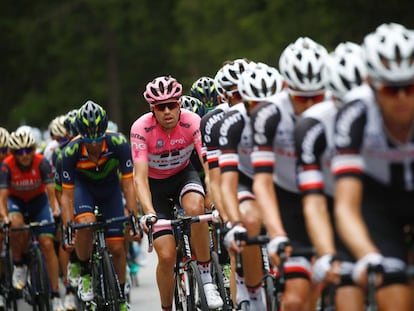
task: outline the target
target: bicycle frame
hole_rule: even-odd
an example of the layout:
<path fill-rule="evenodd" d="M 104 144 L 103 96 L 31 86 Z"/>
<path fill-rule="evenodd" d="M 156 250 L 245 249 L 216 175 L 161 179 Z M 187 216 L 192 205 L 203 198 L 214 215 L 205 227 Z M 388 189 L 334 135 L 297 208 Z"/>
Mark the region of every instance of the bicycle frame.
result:
<path fill-rule="evenodd" d="M 119 304 L 126 301 L 122 292 L 118 276 L 115 270 L 108 247 L 107 247 L 105 239 L 105 228 L 112 223 L 127 222 L 131 223 L 135 235 L 139 230 L 136 224 L 136 220 L 134 215 L 122 216 L 111 218 L 105 220 L 103 216 L 99 211 L 98 207 L 95 207 L 96 222 L 92 222 L 75 224 L 69 224 L 67 235 L 69 244 L 72 244 L 72 232 L 75 230 L 79 230 L 88 228 L 93 230 L 93 248 L 90 260 L 92 275 L 95 290 L 95 298 L 92 303 L 99 310 L 105 310 L 109 307 L 109 310 L 119 310 Z"/>
<path fill-rule="evenodd" d="M 184 288 L 186 297 L 190 300 L 187 306 L 187 310 L 196 310 L 195 299 L 191 294 L 193 291 L 191 282 L 195 281 L 190 279 L 188 273 L 193 273 L 197 286 L 203 288 L 198 268 L 192 254 L 190 241 L 191 235 L 191 224 L 199 222 L 207 222 L 212 220 L 213 216 L 209 214 L 191 217 L 189 216 L 185 216 L 181 218 L 170 220 L 160 219 L 153 225 L 150 221 L 146 224 L 149 229 L 147 236 L 148 236 L 148 251 L 151 252 L 153 248 L 153 238 L 152 234 L 154 228 L 163 228 L 172 227 L 173 229 L 177 245 L 177 252 L 175 270 L 176 275 L 183 276 L 180 282 L 184 281 Z M 203 290 L 199 290 L 200 308 L 207 311 L 209 310 Z M 176 309 L 180 309 L 176 300 Z"/>
<path fill-rule="evenodd" d="M 29 231 L 30 238 L 29 253 L 28 278 L 30 275 L 30 284 L 25 285 L 28 290 L 28 295 L 25 297 L 28 302 L 33 305 L 33 310 L 46 311 L 51 310 L 50 301 L 50 287 L 48 274 L 45 266 L 44 257 L 40 249 L 40 245 L 36 233 L 36 229 L 47 226 L 55 226 L 55 222 L 41 221 L 43 222 L 32 222 L 22 226 L 12 227 L 10 231 Z"/>

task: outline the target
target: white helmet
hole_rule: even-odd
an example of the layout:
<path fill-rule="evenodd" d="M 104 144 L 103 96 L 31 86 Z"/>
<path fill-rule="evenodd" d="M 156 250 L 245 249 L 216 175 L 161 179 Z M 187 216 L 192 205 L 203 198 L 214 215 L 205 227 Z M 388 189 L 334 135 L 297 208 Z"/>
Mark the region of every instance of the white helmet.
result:
<path fill-rule="evenodd" d="M 10 135 L 6 128 L 0 127 L 0 148 L 8 147 L 8 143 Z"/>
<path fill-rule="evenodd" d="M 57 117 L 52 120 L 49 126 L 49 131 L 52 137 L 53 136 L 60 137 L 64 137 L 67 135 L 67 131 L 64 124 L 67 117 L 62 115 Z"/>
<path fill-rule="evenodd" d="M 368 34 L 364 39 L 363 45 L 365 60 L 369 76 L 378 81 L 383 81 L 395 83 L 410 81 L 414 79 L 414 31 L 406 29 L 403 25 L 393 23 L 379 25 L 375 32 Z"/>
<path fill-rule="evenodd" d="M 339 99 L 343 98 L 344 95 L 353 88 L 359 86 L 365 81 L 367 74 L 366 67 L 363 58 L 363 52 L 361 46 L 352 42 L 345 42 L 339 44 L 332 53 L 330 53 L 326 59 L 326 62 L 324 70 L 326 77 L 326 85 L 331 91 L 334 96 Z"/>
<path fill-rule="evenodd" d="M 300 91 L 315 91 L 323 89 L 325 85 L 325 78 L 322 71 L 324 66 L 325 59 L 328 53 L 324 47 L 307 37 L 300 37 L 293 43 L 287 46 L 280 56 L 279 63 L 279 69 L 289 86 Z"/>
<path fill-rule="evenodd" d="M 276 68 L 267 65 L 262 63 L 258 63 L 257 65 L 242 73 L 240 76 L 238 83 L 238 89 L 241 96 L 243 100 L 258 101 L 262 101 L 267 99 L 273 96 L 282 90 L 283 86 L 283 78 L 280 74 Z"/>
<path fill-rule="evenodd" d="M 237 85 L 240 74 L 248 69 L 250 65 L 254 63 L 249 60 L 245 59 L 237 59 L 227 63 L 223 65 L 223 66 L 217 73 L 214 80 L 215 84 L 220 95 L 224 95 L 231 96 L 230 88 Z"/>
<path fill-rule="evenodd" d="M 33 147 L 36 145 L 36 141 L 34 136 L 31 130 L 27 128 L 20 128 L 10 134 L 9 141 L 9 148 L 13 150 L 16 150 L 28 147 Z"/>

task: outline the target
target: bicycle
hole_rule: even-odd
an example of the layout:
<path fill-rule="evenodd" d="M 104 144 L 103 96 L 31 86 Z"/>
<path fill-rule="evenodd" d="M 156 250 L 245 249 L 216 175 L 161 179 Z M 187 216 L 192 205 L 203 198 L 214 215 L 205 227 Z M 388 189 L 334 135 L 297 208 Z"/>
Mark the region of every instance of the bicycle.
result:
<path fill-rule="evenodd" d="M 211 246 L 210 244 L 211 264 L 213 282 L 217 287 L 224 304 L 223 305 L 222 310 L 229 310 L 229 311 L 233 309 L 233 303 L 231 297 L 230 288 L 225 286 L 224 281 L 223 264 L 220 258 L 228 256 L 226 251 L 222 242 L 222 223 L 218 221 L 209 221 L 209 230 L 210 238 Z M 229 261 L 229 257 L 225 261 Z M 215 213 L 215 211 L 212 212 Z"/>
<path fill-rule="evenodd" d="M 13 265 L 13 260 L 10 243 L 10 223 L 5 223 L 1 225 L 0 231 L 4 234 L 4 252 L 2 258 L 2 272 L 0 286 L 0 291 L 3 295 L 5 299 L 5 310 L 10 310 L 17 311 L 17 300 L 19 295 L 12 285 Z"/>
<path fill-rule="evenodd" d="M 191 234 L 191 224 L 199 222 L 207 222 L 213 219 L 213 214 L 207 214 L 196 216 L 185 216 L 173 220 L 159 219 L 154 225 L 149 218 L 146 223 L 148 230 L 147 236 L 148 238 L 148 252 L 152 252 L 153 248 L 153 228 L 168 228 L 172 226 L 177 245 L 176 263 L 174 269 L 174 282 L 175 286 L 174 291 L 174 298 L 175 310 L 180 311 L 194 311 L 199 309 L 203 311 L 210 310 L 208 306 L 199 269 L 195 260 L 192 255 L 190 242 Z"/>
<path fill-rule="evenodd" d="M 44 259 L 36 233 L 39 228 L 47 226 L 55 226 L 55 222 L 43 221 L 41 222 L 31 222 L 21 226 L 11 227 L 11 231 L 29 231 L 30 238 L 30 242 L 28 254 L 28 269 L 26 286 L 23 289 L 23 297 L 28 304 L 32 305 L 33 311 L 51 311 L 50 298 L 50 288 L 49 279 Z"/>
<path fill-rule="evenodd" d="M 285 263 L 288 258 L 286 250 L 288 243 L 281 243 L 277 251 L 280 262 L 276 272 L 272 267 L 270 263 L 266 246 L 270 240 L 267 235 L 260 235 L 253 237 L 248 237 L 247 232 L 235 233 L 235 240 L 239 247 L 243 241 L 243 245 L 260 245 L 262 257 L 263 271 L 263 285 L 266 308 L 269 311 L 277 311 L 281 309 L 281 301 L 282 295 L 285 289 L 286 283 L 285 268 L 284 270 Z M 313 256 L 317 253 L 313 247 L 305 247 L 303 248 L 294 248 L 290 256 L 291 257 L 298 257 L 302 256 L 306 257 Z M 236 253 L 236 270 L 241 276 L 243 272 L 241 253 Z M 239 306 L 240 311 L 241 310 L 249 311 L 250 310 L 248 301 L 243 301 Z"/>
<path fill-rule="evenodd" d="M 125 302 L 126 300 L 122 291 L 120 284 L 112 259 L 112 257 L 105 241 L 105 229 L 109 224 L 122 222 L 125 223 L 129 222 L 135 235 L 141 232 L 134 215 L 121 216 L 108 219 L 104 219 L 97 206 L 95 207 L 94 213 L 96 217 L 96 222 L 81 223 L 79 224 L 68 223 L 66 231 L 67 244 L 72 244 L 72 233 L 78 230 L 89 228 L 93 230 L 93 250 L 90 258 L 91 272 L 91 281 L 94 287 L 94 299 L 90 302 L 81 302 L 81 309 L 86 310 L 120 311 L 120 304 Z"/>

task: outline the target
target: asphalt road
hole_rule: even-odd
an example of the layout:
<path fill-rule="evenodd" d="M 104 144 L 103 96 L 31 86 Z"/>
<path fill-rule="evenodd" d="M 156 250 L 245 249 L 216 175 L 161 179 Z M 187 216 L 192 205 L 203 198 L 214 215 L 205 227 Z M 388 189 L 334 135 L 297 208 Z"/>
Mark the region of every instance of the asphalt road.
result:
<path fill-rule="evenodd" d="M 130 303 L 132 311 L 137 311 L 139 310 L 148 311 L 161 310 L 159 296 L 155 278 L 155 268 L 157 260 L 155 252 L 150 254 L 146 253 L 146 246 L 143 244 L 142 249 L 146 254 L 146 256 L 145 265 L 140 267 L 138 274 L 138 286 L 133 286 L 130 296 Z M 20 311 L 29 311 L 33 308 L 22 300 L 19 300 L 18 309 Z"/>

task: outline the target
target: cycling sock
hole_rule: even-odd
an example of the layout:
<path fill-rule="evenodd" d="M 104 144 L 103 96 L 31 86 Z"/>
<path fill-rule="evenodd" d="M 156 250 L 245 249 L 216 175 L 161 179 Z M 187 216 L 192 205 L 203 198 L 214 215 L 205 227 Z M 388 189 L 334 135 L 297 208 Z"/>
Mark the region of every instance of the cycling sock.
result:
<path fill-rule="evenodd" d="M 60 298 L 60 295 L 59 290 L 52 290 L 51 292 L 51 296 L 52 300 L 54 298 Z"/>
<path fill-rule="evenodd" d="M 162 306 L 162 311 L 172 311 L 172 305 L 167 307 Z"/>
<path fill-rule="evenodd" d="M 202 262 L 198 261 L 197 264 L 200 271 L 201 277 L 203 284 L 212 283 L 212 279 L 210 265 L 211 267 L 210 261 L 206 262 Z"/>
<path fill-rule="evenodd" d="M 83 261 L 79 260 L 80 270 L 80 275 L 83 275 L 90 274 L 89 260 Z"/>
<path fill-rule="evenodd" d="M 259 285 L 253 286 L 246 286 L 248 291 L 249 299 L 252 300 L 258 301 L 262 300 L 262 283 L 257 284 Z"/>
<path fill-rule="evenodd" d="M 246 301 L 249 300 L 249 295 L 244 281 L 244 277 L 241 277 L 237 272 L 236 275 L 236 298 L 236 303 L 238 304 L 242 302 L 242 301 Z"/>

